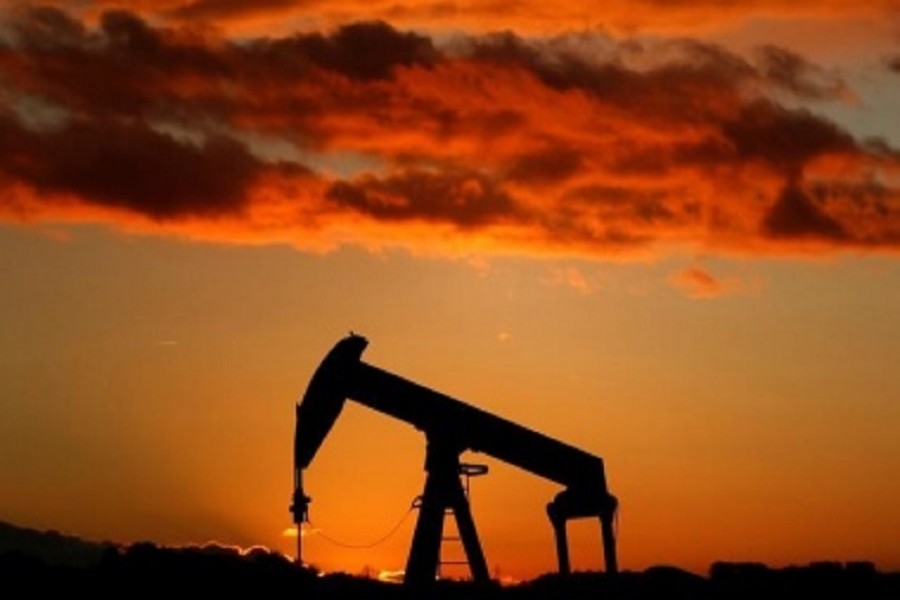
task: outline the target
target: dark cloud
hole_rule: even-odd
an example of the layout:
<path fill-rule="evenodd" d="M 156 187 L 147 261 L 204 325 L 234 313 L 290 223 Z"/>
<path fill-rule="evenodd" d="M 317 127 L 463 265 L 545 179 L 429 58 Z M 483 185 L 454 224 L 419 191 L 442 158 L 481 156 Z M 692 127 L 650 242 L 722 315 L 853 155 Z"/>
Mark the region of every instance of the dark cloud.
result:
<path fill-rule="evenodd" d="M 328 198 L 336 204 L 373 217 L 390 221 L 403 221 L 420 220 L 451 223 L 461 227 L 473 227 L 495 223 L 514 217 L 516 210 L 513 200 L 488 179 L 476 173 L 452 171 L 448 172 L 431 172 L 411 170 L 382 179 L 365 177 L 353 182 L 337 182 L 328 192 Z"/>
<path fill-rule="evenodd" d="M 507 176 L 512 181 L 516 181 L 528 184 L 545 185 L 559 183 L 579 171 L 583 166 L 583 159 L 581 155 L 573 150 L 562 145 L 557 146 L 551 145 L 550 147 L 521 155 L 514 163 Z"/>
<path fill-rule="evenodd" d="M 735 94 L 737 84 L 744 79 L 755 77 L 754 69 L 743 59 L 718 46 L 690 40 L 681 40 L 661 45 L 657 51 L 668 59 L 651 68 L 639 68 L 628 65 L 615 48 L 605 56 L 594 57 L 569 51 L 564 45 L 536 45 L 511 33 L 504 33 L 473 38 L 461 46 L 463 53 L 480 61 L 518 67 L 533 73 L 545 86 L 562 91 L 576 90 L 588 93 L 597 99 L 650 119 L 669 119 L 674 116 L 683 120 L 708 119 L 722 97 Z"/>
<path fill-rule="evenodd" d="M 525 40 L 511 33 L 489 35 L 471 39 L 464 47 L 466 54 L 479 62 L 499 64 L 508 67 L 516 67 L 532 73 L 544 84 L 553 89 L 563 91 L 578 89 L 608 100 L 614 100 L 634 93 L 636 87 L 640 85 L 641 75 L 616 62 L 588 63 L 582 56 L 566 53 L 549 55 L 539 47 L 531 45 Z"/>
<path fill-rule="evenodd" d="M 84 45 L 88 40 L 87 30 L 82 23 L 67 13 L 55 7 L 49 6 L 30 6 L 26 5 L 12 13 L 12 17 L 8 23 L 8 28 L 16 45 L 24 49 L 38 52 L 51 50 L 62 47 L 74 47 Z"/>
<path fill-rule="evenodd" d="M 770 83 L 799 97 L 813 99 L 825 99 L 838 98 L 847 93 L 848 88 L 841 78 L 834 74 L 830 74 L 801 55 L 787 49 L 767 44 L 757 50 L 757 55 L 760 74 Z"/>
<path fill-rule="evenodd" d="M 182 142 L 138 124 L 121 123 L 113 120 L 90 122 L 74 121 L 55 131 L 42 133 L 28 131 L 10 119 L 0 120 L 0 173 L 44 192 L 79 196 L 89 202 L 104 206 L 123 208 L 159 219 L 173 218 L 188 215 L 214 215 L 239 211 L 246 199 L 246 193 L 254 180 L 266 167 L 240 144 L 228 138 L 211 138 L 199 144 Z"/>
<path fill-rule="evenodd" d="M 230 53 L 226 51 L 215 52 L 203 39 L 189 33 L 152 27 L 134 14 L 123 11 L 108 11 L 101 15 L 98 28 L 90 31 L 61 10 L 48 7 L 38 7 L 16 12 L 11 21 L 12 43 L 5 46 L 0 42 L 0 65 L 23 91 L 40 95 L 78 111 L 97 114 L 113 113 L 131 117 L 159 110 L 166 105 L 173 107 L 184 101 L 178 86 L 186 80 L 214 81 L 236 75 L 229 67 Z"/>
<path fill-rule="evenodd" d="M 260 52 L 260 58 L 284 61 L 295 66 L 305 61 L 319 68 L 340 73 L 352 79 L 364 80 L 383 79 L 389 77 L 397 66 L 428 65 L 439 57 L 430 39 L 414 33 L 402 33 L 383 22 L 363 22 L 343 26 L 330 35 L 315 33 L 299 35 L 273 41 L 266 40 L 250 46 L 254 50 Z"/>
<path fill-rule="evenodd" d="M 792 177 L 799 173 L 803 166 L 813 158 L 834 153 L 854 154 L 861 151 L 854 138 L 833 123 L 804 109 L 787 109 L 768 100 L 761 99 L 742 107 L 736 118 L 722 123 L 722 132 L 731 143 L 739 160 L 749 159 L 767 163 L 775 170 L 779 170 Z"/>
<path fill-rule="evenodd" d="M 798 184 L 792 183 L 785 187 L 775 203 L 765 216 L 763 223 L 764 232 L 768 235 L 780 238 L 818 238 L 831 241 L 844 241 L 848 240 L 848 234 L 842 225 L 819 209 L 814 200 Z"/>
<path fill-rule="evenodd" d="M 105 40 L 109 43 L 113 52 L 133 56 L 143 62 L 150 62 L 160 57 L 165 53 L 164 42 L 161 32 L 150 27 L 145 21 L 131 13 L 124 11 L 108 11 L 101 16 L 100 27 L 105 36 Z"/>

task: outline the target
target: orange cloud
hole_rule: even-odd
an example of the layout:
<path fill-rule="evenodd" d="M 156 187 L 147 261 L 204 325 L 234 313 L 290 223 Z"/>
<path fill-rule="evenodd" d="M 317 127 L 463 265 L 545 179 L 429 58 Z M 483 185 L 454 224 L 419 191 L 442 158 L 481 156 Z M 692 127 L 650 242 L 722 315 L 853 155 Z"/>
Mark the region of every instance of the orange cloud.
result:
<path fill-rule="evenodd" d="M 302 2 L 291 0 L 98 0 L 86 3 L 80 0 L 58 0 L 54 3 L 91 16 L 103 10 L 113 8 L 137 11 L 156 20 L 185 23 L 215 24 L 233 33 L 284 33 L 285 26 L 331 26 L 356 20 L 387 20 L 406 27 L 477 31 L 511 30 L 542 34 L 599 27 L 619 33 L 685 33 L 721 29 L 746 20 L 765 18 L 867 19 L 890 15 L 897 8 L 893 0 L 797 0 L 790 2 L 775 0 L 738 0 L 731 2 L 704 0 L 569 0 L 549 4 L 535 0 L 309 0 Z"/>
<path fill-rule="evenodd" d="M 723 279 L 717 279 L 708 272 L 698 267 L 689 267 L 670 277 L 670 282 L 690 298 L 707 299 L 719 297 L 724 295 L 741 291 L 743 286 L 740 280 L 732 277 Z"/>
<path fill-rule="evenodd" d="M 89 221 L 110 223 L 124 229 L 238 243 L 285 243 L 316 252 L 349 243 L 372 247 L 398 246 L 429 253 L 546 253 L 600 256 L 658 253 L 672 248 L 741 253 L 896 249 L 900 240 L 900 153 L 882 140 L 861 141 L 822 116 L 778 102 L 844 102 L 852 92 L 839 77 L 784 49 L 769 47 L 748 58 L 714 45 L 683 39 L 633 44 L 598 35 L 527 40 L 513 34 L 470 35 L 442 41 L 377 22 L 355 23 L 329 31 L 235 41 L 216 32 L 192 27 L 152 25 L 131 12 L 104 12 L 91 21 L 45 6 L 9 13 L 0 49 L 0 187 L 0 217 L 8 221 Z"/>

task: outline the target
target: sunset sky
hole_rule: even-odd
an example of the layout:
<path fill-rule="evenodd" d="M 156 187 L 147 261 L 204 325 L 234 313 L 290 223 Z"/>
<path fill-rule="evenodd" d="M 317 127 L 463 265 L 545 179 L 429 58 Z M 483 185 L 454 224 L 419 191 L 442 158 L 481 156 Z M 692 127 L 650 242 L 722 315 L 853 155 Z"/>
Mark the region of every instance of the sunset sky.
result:
<path fill-rule="evenodd" d="M 871 560 L 882 569 L 900 569 L 900 6 L 896 0 L 612 0 L 606 1 L 408 0 L 64 0 L 45 3 L 2 1 L 0 21 L 0 521 L 120 542 L 263 544 L 289 553 L 293 407 L 323 355 L 351 329 L 369 338 L 366 361 L 602 456 L 620 504 L 620 561 L 626 570 L 668 563 L 701 573 L 715 560 L 762 561 L 776 566 L 822 560 Z M 312 520 L 304 557 L 324 571 L 402 570 L 415 522 L 411 516 L 388 542 L 368 551 L 341 549 L 315 533 L 361 544 L 379 537 L 403 515 L 423 485 L 424 438 L 411 427 L 350 403 L 307 474 Z M 481 456 L 465 457 L 492 466 L 490 475 L 473 481 L 472 506 L 492 574 L 524 579 L 555 569 L 552 533 L 543 508 L 559 487 Z M 601 555 L 596 522 L 573 524 L 573 567 L 598 569 Z"/>

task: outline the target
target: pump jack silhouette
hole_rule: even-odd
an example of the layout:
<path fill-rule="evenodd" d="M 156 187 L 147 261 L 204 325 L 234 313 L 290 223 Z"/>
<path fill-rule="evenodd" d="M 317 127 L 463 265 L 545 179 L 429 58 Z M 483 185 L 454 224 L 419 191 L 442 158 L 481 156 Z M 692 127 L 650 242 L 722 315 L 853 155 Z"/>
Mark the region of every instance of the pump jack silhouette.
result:
<path fill-rule="evenodd" d="M 603 459 L 363 362 L 361 356 L 369 342 L 363 337 L 352 333 L 336 344 L 323 360 L 313 375 L 301 402 L 297 405 L 294 453 L 294 491 L 290 510 L 299 529 L 308 519 L 308 508 L 311 498 L 305 494 L 302 477 L 340 413 L 347 398 L 390 416 L 411 424 L 424 433 L 427 441 L 425 467 L 427 475 L 415 531 L 405 571 L 404 586 L 421 587 L 434 583 L 438 567 L 445 512 L 453 511 L 474 582 L 488 582 L 490 577 L 460 475 L 464 471 L 459 458 L 462 452 L 469 450 L 483 453 L 565 486 L 546 507 L 555 534 L 559 573 L 570 573 L 566 523 L 570 518 L 599 517 L 606 573 L 617 573 L 614 520 L 618 502 L 607 490 Z M 302 536 L 298 535 L 297 561 L 302 562 Z"/>

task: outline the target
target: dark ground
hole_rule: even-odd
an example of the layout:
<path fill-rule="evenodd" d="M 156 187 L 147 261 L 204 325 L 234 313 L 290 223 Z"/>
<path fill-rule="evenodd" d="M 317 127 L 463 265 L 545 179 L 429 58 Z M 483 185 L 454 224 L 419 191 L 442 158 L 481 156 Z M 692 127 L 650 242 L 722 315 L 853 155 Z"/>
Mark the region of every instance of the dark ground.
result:
<path fill-rule="evenodd" d="M 522 600 L 550 598 L 681 599 L 808 599 L 827 598 L 900 600 L 900 573 L 881 573 L 870 563 L 820 562 L 802 566 L 773 569 L 758 563 L 715 563 L 704 577 L 670 566 L 655 567 L 639 572 L 624 572 L 613 578 L 600 573 L 579 573 L 566 577 L 548 575 L 513 586 L 481 586 L 460 582 L 437 582 L 434 587 L 414 594 L 400 586 L 344 574 L 324 574 L 298 568 L 280 554 L 258 549 L 244 555 L 232 549 L 212 546 L 184 548 L 159 547 L 148 542 L 122 547 L 113 544 L 88 542 L 53 532 L 40 532 L 0 523 L 0 598 L 39 597 L 45 593 L 78 594 L 78 598 L 224 596 L 343 599 L 424 597 L 428 598 L 477 600 L 487 598 Z"/>

